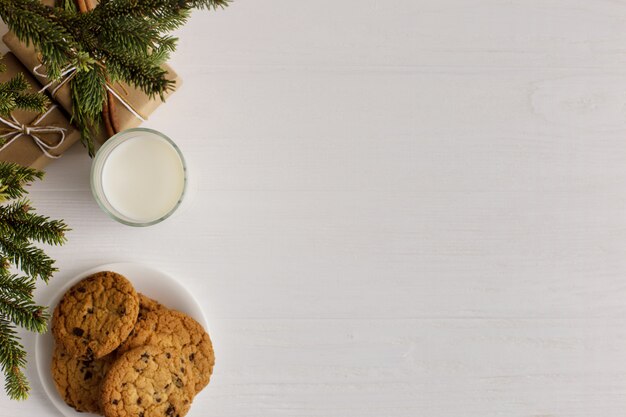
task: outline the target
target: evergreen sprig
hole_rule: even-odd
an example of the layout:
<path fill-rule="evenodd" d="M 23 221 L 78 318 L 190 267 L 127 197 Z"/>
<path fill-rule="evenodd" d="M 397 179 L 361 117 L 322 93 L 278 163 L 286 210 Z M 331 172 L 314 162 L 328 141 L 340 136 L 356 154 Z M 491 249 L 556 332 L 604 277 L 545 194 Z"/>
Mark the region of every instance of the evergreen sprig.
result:
<path fill-rule="evenodd" d="M 37 214 L 26 197 L 28 185 L 35 180 L 43 178 L 44 173 L 35 169 L 8 162 L 0 162 L 0 367 L 5 379 L 5 390 L 11 399 L 26 399 L 30 388 L 23 369 L 26 365 L 26 354 L 16 330 L 18 326 L 34 332 L 44 332 L 47 326 L 48 314 L 46 307 L 38 305 L 33 299 L 33 293 L 37 279 L 47 282 L 57 270 L 54 266 L 54 261 L 40 248 L 34 243 L 42 243 L 50 245 L 61 245 L 66 241 L 65 234 L 69 229 L 63 221 L 56 220 Z M 15 110 L 25 110 L 44 111 L 48 104 L 44 94 L 27 92 L 29 85 L 21 72 L 8 81 L 0 84 L 0 115 L 8 116 Z M 5 70 L 4 66 L 0 65 L 0 71 Z M 22 271 L 17 274 L 11 271 Z"/>
<path fill-rule="evenodd" d="M 23 73 L 18 73 L 11 79 L 4 83 L 0 83 L 0 115 L 5 116 L 11 114 L 14 110 L 19 109 L 28 110 L 38 112 L 43 112 L 49 104 L 47 97 L 42 94 L 27 92 L 29 86 Z"/>
<path fill-rule="evenodd" d="M 77 68 L 69 81 L 73 106 L 73 118 L 82 133 L 82 140 L 92 156 L 94 152 L 93 138 L 98 134 L 100 116 L 107 99 L 106 83 L 120 81 L 140 89 L 151 97 L 162 96 L 173 87 L 161 65 L 176 48 L 177 38 L 168 34 L 186 23 L 193 9 L 204 9 L 213 10 L 226 7 L 231 0 L 101 0 L 95 9 L 80 14 L 73 0 L 59 0 L 54 8 L 44 6 L 37 0 L 0 0 L 0 16 L 21 41 L 34 44 L 38 51 L 51 79 L 60 80 L 65 69 Z"/>
<path fill-rule="evenodd" d="M 0 367 L 5 377 L 5 390 L 10 398 L 21 400 L 26 399 L 30 390 L 30 387 L 25 375 L 22 370 L 26 365 L 26 352 L 20 342 L 20 339 L 12 322 L 7 318 L 0 314 Z"/>
<path fill-rule="evenodd" d="M 21 166 L 16 164 L 0 163 L 0 202 L 10 199 L 20 198 L 27 194 L 26 186 L 37 179 L 43 179 L 44 173 L 33 168 Z"/>
<path fill-rule="evenodd" d="M 52 259 L 36 243 L 60 245 L 66 242 L 65 234 L 69 230 L 65 222 L 37 214 L 24 196 L 27 192 L 26 186 L 34 180 L 43 178 L 43 172 L 8 162 L 0 162 L 0 211 L 0 366 L 5 378 L 5 389 L 10 398 L 17 399 L 26 399 L 30 388 L 22 369 L 26 366 L 26 354 L 15 328 L 22 327 L 29 331 L 42 332 L 46 330 L 49 315 L 46 307 L 37 304 L 33 299 L 33 293 L 37 279 L 47 282 L 57 270 Z M 23 275 L 10 272 L 12 269 L 21 271 Z"/>

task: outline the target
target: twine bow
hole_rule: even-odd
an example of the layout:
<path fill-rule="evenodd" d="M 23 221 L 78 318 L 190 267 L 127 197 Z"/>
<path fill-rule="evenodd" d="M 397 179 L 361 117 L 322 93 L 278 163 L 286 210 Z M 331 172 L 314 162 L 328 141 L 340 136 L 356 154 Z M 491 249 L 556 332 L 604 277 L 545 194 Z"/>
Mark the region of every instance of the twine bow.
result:
<path fill-rule="evenodd" d="M 40 93 L 46 90 L 58 81 L 59 83 L 51 92 L 52 97 L 54 98 L 59 89 L 69 82 L 76 74 L 78 69 L 77 66 L 67 66 L 61 73 L 60 81 L 54 79 L 40 89 Z M 143 122 L 147 120 L 126 100 L 106 81 L 105 86 L 106 90 L 110 92 L 129 112 Z M 43 78 L 49 79 L 48 73 L 39 72 L 39 70 L 44 64 L 40 64 L 33 68 L 33 73 Z"/>
<path fill-rule="evenodd" d="M 53 151 L 60 147 L 64 142 L 66 137 L 66 128 L 54 126 L 39 126 L 40 122 L 49 115 L 51 111 L 58 106 L 52 105 L 46 112 L 41 114 L 37 119 L 30 124 L 22 124 L 11 114 L 9 120 L 0 116 L 0 122 L 8 127 L 9 132 L 0 135 L 0 139 L 9 139 L 0 148 L 0 152 L 10 145 L 14 141 L 23 135 L 30 136 L 46 157 L 55 159 L 61 156 L 52 154 L 48 151 Z M 38 134 L 52 133 L 58 135 L 58 139 L 55 144 L 51 145 L 44 141 Z"/>

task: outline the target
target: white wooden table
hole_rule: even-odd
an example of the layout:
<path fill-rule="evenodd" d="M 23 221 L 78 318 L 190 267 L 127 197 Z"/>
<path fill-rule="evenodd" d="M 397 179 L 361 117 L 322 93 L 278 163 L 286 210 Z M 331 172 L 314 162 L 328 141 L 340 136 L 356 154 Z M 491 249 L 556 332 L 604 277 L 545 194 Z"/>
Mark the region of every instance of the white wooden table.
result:
<path fill-rule="evenodd" d="M 218 357 L 212 384 L 197 399 L 189 416 L 250 417 L 367 417 L 623 416 L 626 411 L 626 1 L 609 0 L 327 0 L 238 0 L 227 10 L 215 13 L 198 12 L 180 34 L 181 44 L 172 61 L 186 83 L 146 124 L 175 138 L 191 162 L 196 191 L 192 204 L 179 216 L 152 228 L 136 229 L 116 224 L 98 209 L 89 192 L 89 159 L 79 146 L 49 168 L 46 180 L 32 188 L 33 203 L 44 213 L 66 219 L 73 229 L 66 246 L 49 250 L 62 270 L 38 295 L 43 296 L 80 271 L 109 261 L 145 262 L 181 278 L 204 303 Z M 0 416 L 57 416 L 31 370 L 32 398 L 21 404 L 0 396 Z"/>

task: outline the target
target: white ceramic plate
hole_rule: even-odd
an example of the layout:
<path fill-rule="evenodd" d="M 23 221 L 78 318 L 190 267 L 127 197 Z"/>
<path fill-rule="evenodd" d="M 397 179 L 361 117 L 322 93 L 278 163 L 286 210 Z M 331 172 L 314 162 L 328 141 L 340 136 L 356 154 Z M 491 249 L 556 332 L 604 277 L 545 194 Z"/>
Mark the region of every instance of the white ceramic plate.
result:
<path fill-rule="evenodd" d="M 158 301 L 167 307 L 184 312 L 194 318 L 208 330 L 207 321 L 198 302 L 189 290 L 184 287 L 179 281 L 163 272 L 141 264 L 129 263 L 115 263 L 98 266 L 82 273 L 69 280 L 46 304 L 50 306 L 51 313 L 63 295 L 73 284 L 91 274 L 101 271 L 112 271 L 122 274 L 130 280 L 136 290 Z M 52 355 L 54 347 L 54 342 L 51 332 L 37 335 L 35 351 L 37 371 L 45 391 L 52 402 L 64 416 L 71 417 L 84 416 L 97 416 L 90 413 L 79 413 L 65 403 L 58 393 L 50 372 Z"/>

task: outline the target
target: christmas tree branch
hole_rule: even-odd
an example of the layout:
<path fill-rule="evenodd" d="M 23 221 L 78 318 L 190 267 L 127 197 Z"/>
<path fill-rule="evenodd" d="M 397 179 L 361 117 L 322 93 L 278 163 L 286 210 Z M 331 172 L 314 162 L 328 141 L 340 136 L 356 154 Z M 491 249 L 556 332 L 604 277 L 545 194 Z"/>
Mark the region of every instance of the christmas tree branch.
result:
<path fill-rule="evenodd" d="M 13 294 L 7 294 L 6 291 L 0 291 L 0 315 L 6 317 L 12 322 L 30 331 L 41 333 L 45 331 L 47 327 L 48 314 L 45 307 L 35 304 L 30 296 L 25 298 L 20 299 Z"/>
<path fill-rule="evenodd" d="M 103 107 L 106 101 L 106 79 L 103 68 L 96 66 L 92 70 L 82 71 L 77 71 L 76 75 L 70 85 L 70 90 L 72 98 L 73 112 L 73 118 L 77 123 L 81 131 L 82 135 L 81 139 L 88 149 L 90 156 L 94 154 L 95 150 L 93 141 Z"/>
<path fill-rule="evenodd" d="M 4 291 L 8 293 L 13 293 L 23 297 L 32 297 L 33 292 L 35 289 L 35 280 L 31 278 L 14 274 L 10 274 L 7 270 L 3 269 L 0 272 L 0 290 Z"/>
<path fill-rule="evenodd" d="M 9 397 L 22 400 L 27 398 L 30 388 L 27 380 L 22 370 L 26 364 L 26 352 L 20 343 L 20 339 L 16 332 L 10 320 L 0 314 L 0 366 L 5 378 L 5 389 Z"/>
<path fill-rule="evenodd" d="M 57 269 L 53 267 L 54 261 L 46 255 L 44 251 L 25 241 L 16 241 L 6 236 L 0 236 L 0 250 L 5 258 L 30 276 L 41 279 L 46 283 Z"/>
<path fill-rule="evenodd" d="M 4 220 L 0 225 L 0 232 L 4 235 L 13 236 L 15 240 L 32 240 L 52 245 L 60 245 L 66 242 L 65 233 L 70 230 L 63 222 L 56 220 L 50 220 L 49 217 L 39 215 L 33 212 L 29 200 L 20 200 L 0 207 L 0 217 Z"/>
<path fill-rule="evenodd" d="M 19 198 L 27 193 L 25 186 L 36 179 L 42 179 L 44 174 L 44 173 L 33 168 L 25 167 L 12 163 L 2 163 L 0 166 L 0 202 L 5 200 L 7 198 Z"/>
<path fill-rule="evenodd" d="M 44 94 L 26 92 L 29 86 L 23 73 L 18 73 L 9 81 L 0 84 L 0 104 L 0 115 L 8 115 L 16 109 L 21 109 L 39 112 L 45 111 L 50 102 Z"/>
<path fill-rule="evenodd" d="M 43 172 L 12 163 L 0 162 L 0 224 L 0 365 L 5 381 L 5 390 L 11 399 L 26 399 L 30 390 L 28 382 L 23 372 L 26 362 L 26 353 L 15 330 L 16 325 L 31 331 L 42 332 L 46 330 L 48 315 L 46 308 L 35 303 L 33 299 L 33 293 L 37 278 L 47 281 L 56 270 L 53 260 L 41 249 L 34 246 L 33 241 L 55 245 L 64 244 L 67 227 L 62 221 L 50 219 L 34 212 L 28 200 L 21 198 L 27 193 L 26 186 L 34 180 L 43 178 Z M 0 84 L 0 111 L 5 111 L 7 116 L 15 109 L 37 109 L 44 105 L 41 95 L 26 93 L 27 84 L 23 77 L 17 76 L 8 82 Z M 12 267 L 20 269 L 27 276 L 20 276 L 9 272 Z M 4 0 L 0 0 L 0 10 L 8 5 Z"/>
<path fill-rule="evenodd" d="M 13 31 L 19 39 L 27 44 L 33 43 L 40 51 L 49 76 L 53 79 L 59 78 L 63 68 L 72 56 L 71 51 L 78 47 L 73 42 L 67 27 L 71 27 L 72 16 L 61 9 L 53 9 L 44 5 L 38 0 L 0 0 L 0 15 L 11 31 Z"/>

